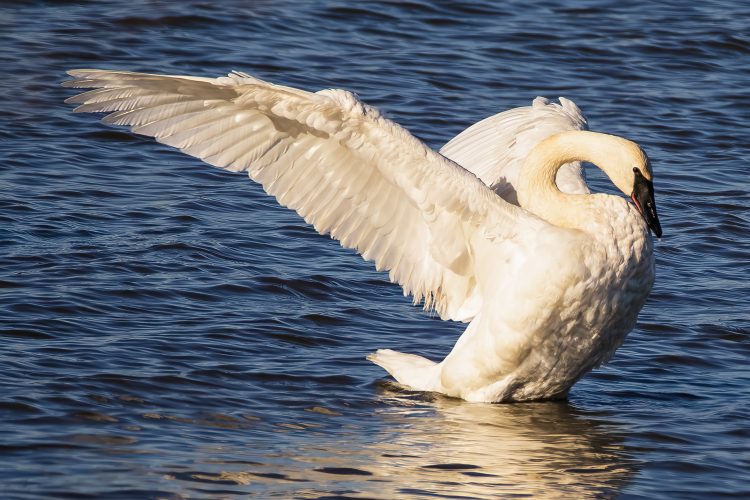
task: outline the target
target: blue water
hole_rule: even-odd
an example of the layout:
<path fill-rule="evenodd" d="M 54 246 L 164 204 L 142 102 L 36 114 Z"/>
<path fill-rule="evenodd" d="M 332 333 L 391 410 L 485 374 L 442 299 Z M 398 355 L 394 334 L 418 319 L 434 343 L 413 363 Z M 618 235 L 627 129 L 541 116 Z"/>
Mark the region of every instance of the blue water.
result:
<path fill-rule="evenodd" d="M 248 493 L 263 498 L 495 498 L 513 495 L 541 497 L 699 498 L 750 495 L 750 170 L 750 8 L 743 2 L 561 2 L 292 1 L 222 2 L 133 0 L 126 2 L 4 2 L 0 8 L 0 432 L 0 480 L 3 498 L 230 498 Z M 435 358 L 444 357 L 463 328 L 413 308 L 398 288 L 352 252 L 314 231 L 243 176 L 216 170 L 148 139 L 102 125 L 92 115 L 74 115 L 62 101 L 73 93 L 59 86 L 66 69 L 81 67 L 217 76 L 236 68 L 274 82 L 310 89 L 339 86 L 353 91 L 436 148 L 474 121 L 508 108 L 528 104 L 537 95 L 568 96 L 586 112 L 592 129 L 626 136 L 642 144 L 652 160 L 664 238 L 656 244 L 658 280 L 633 332 L 609 365 L 592 372 L 574 387 L 567 402 L 487 406 L 401 391 L 363 357 L 378 347 L 390 347 Z M 594 177 L 596 189 L 609 189 L 602 177 Z"/>

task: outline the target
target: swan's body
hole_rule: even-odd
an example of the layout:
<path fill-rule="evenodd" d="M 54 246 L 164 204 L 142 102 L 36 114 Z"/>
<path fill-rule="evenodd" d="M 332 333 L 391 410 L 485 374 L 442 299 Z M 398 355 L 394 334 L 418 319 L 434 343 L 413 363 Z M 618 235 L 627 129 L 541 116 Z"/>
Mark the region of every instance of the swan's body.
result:
<path fill-rule="evenodd" d="M 561 99 L 562 107 L 537 99 L 531 108 L 520 108 L 482 121 L 453 140 L 438 154 L 345 90 L 326 90 L 314 93 L 269 84 L 238 72 L 222 78 L 180 77 L 94 70 L 75 70 L 67 86 L 98 89 L 71 98 L 80 111 L 111 112 L 105 122 L 131 126 L 134 132 L 151 136 L 217 166 L 234 171 L 245 171 L 283 204 L 297 211 L 321 233 L 328 233 L 389 273 L 391 279 L 444 318 L 471 323 L 451 352 L 440 364 L 417 356 L 381 349 L 369 357 L 403 384 L 417 390 L 435 391 L 473 401 L 509 401 L 562 397 L 585 372 L 608 360 L 633 326 L 654 280 L 654 261 L 649 226 L 659 235 L 648 159 L 638 146 L 622 138 L 585 131 L 585 120 L 572 102 Z M 623 192 L 633 197 L 638 209 L 617 195 L 589 194 L 579 161 L 591 161 L 603 169 Z"/>

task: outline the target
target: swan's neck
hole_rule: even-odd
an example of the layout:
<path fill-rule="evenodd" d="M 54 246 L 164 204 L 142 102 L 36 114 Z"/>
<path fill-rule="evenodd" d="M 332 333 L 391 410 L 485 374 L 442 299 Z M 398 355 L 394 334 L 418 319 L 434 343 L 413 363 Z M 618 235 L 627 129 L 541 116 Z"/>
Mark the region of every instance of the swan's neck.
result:
<path fill-rule="evenodd" d="M 566 163 L 577 161 L 591 162 L 603 170 L 612 178 L 608 166 L 613 164 L 613 155 L 617 156 L 623 146 L 622 139 L 610 135 L 586 131 L 570 131 L 554 135 L 540 142 L 526 158 L 520 174 L 517 191 L 520 206 L 551 223 L 558 226 L 579 229 L 584 229 L 592 219 L 598 219 L 596 197 L 588 194 L 569 194 L 561 192 L 555 182 L 557 171 Z"/>

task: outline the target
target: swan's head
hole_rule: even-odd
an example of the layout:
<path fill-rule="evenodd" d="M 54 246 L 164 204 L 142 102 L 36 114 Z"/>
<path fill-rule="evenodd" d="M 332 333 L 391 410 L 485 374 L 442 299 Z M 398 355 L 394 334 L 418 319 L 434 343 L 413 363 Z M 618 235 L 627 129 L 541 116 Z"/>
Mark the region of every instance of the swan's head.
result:
<path fill-rule="evenodd" d="M 626 196 L 630 197 L 649 228 L 658 237 L 663 236 L 656 209 L 650 162 L 646 154 L 636 143 L 618 136 L 590 131 L 575 130 L 558 133 L 548 137 L 535 146 L 524 161 L 524 165 L 519 176 L 517 192 L 520 205 L 547 220 L 557 219 L 563 226 L 571 221 L 552 213 L 556 207 L 539 208 L 544 201 L 543 197 L 536 196 L 534 191 L 540 183 L 559 193 L 555 180 L 555 175 L 563 164 L 575 161 L 585 161 L 593 163 L 604 171 L 612 181 Z"/>
<path fill-rule="evenodd" d="M 650 163 L 646 154 L 636 143 L 622 138 L 611 136 L 621 142 L 618 148 L 609 150 L 609 168 L 605 169 L 616 186 L 625 194 L 629 196 L 653 233 L 658 237 L 663 236 L 657 213 L 654 195 L 653 176 Z"/>

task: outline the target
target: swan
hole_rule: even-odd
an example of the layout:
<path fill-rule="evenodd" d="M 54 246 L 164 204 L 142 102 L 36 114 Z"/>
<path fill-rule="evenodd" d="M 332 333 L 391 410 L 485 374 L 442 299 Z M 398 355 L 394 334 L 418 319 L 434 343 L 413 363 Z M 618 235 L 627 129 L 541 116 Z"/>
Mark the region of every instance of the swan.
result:
<path fill-rule="evenodd" d="M 312 92 L 268 83 L 238 71 L 217 78 L 82 69 L 69 71 L 64 87 L 93 89 L 66 100 L 77 105 L 76 112 L 106 112 L 104 123 L 129 126 L 134 133 L 147 135 L 215 166 L 234 172 L 245 172 L 279 202 L 297 212 L 320 233 L 329 235 L 373 262 L 427 310 L 433 309 L 443 319 L 469 323 L 451 351 L 440 363 L 416 355 L 381 349 L 367 357 L 405 386 L 416 391 L 433 391 L 475 402 L 507 402 L 562 398 L 585 373 L 608 360 L 633 327 L 655 279 L 652 236 L 661 237 L 649 159 L 637 144 L 621 137 L 589 131 L 577 105 L 561 97 L 559 105 L 538 97 L 530 106 L 501 113 L 475 124 L 436 152 L 352 93 L 335 88 Z M 590 194 L 581 169 L 582 160 L 597 165 L 633 203 L 618 195 Z"/>

